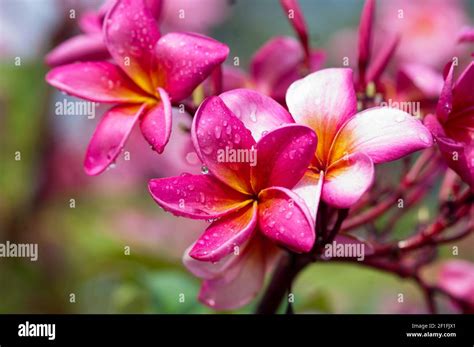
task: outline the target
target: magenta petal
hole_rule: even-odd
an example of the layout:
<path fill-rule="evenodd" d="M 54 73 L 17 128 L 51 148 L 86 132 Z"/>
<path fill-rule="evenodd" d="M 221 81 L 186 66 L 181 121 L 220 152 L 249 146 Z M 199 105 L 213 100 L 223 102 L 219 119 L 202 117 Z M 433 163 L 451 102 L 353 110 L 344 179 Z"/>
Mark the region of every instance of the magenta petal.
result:
<path fill-rule="evenodd" d="M 453 108 L 457 110 L 461 110 L 465 108 L 474 107 L 474 62 L 471 62 L 458 79 L 453 89 Z"/>
<path fill-rule="evenodd" d="M 359 29 L 358 56 L 358 61 L 359 71 L 361 75 L 360 77 L 363 81 L 366 77 L 364 76 L 368 62 L 369 62 L 371 53 L 372 35 L 373 18 L 375 9 L 375 0 L 366 0 L 361 14 Z"/>
<path fill-rule="evenodd" d="M 149 190 L 154 200 L 164 209 L 178 216 L 183 216 L 196 219 L 210 219 L 224 216 L 243 207 L 251 201 L 251 197 L 242 194 L 223 184 L 213 176 L 209 175 L 196 175 L 184 174 L 181 176 L 150 180 L 149 185 Z"/>
<path fill-rule="evenodd" d="M 357 102 L 356 95 L 354 90 L 352 70 L 348 69 L 325 69 L 320 71 L 313 73 L 304 78 L 293 83 L 288 90 L 286 96 L 286 100 L 289 110 L 296 122 L 310 127 L 317 133 L 318 139 L 317 157 L 324 162 L 328 154 L 334 138 L 341 127 L 356 113 L 357 107 Z"/>
<path fill-rule="evenodd" d="M 235 247 L 239 247 L 250 238 L 254 231 L 257 224 L 257 202 L 252 203 L 235 212 L 219 219 L 210 225 L 196 243 L 190 252 L 190 256 L 198 260 L 216 262 L 220 260 L 224 257 L 233 252 Z"/>
<path fill-rule="evenodd" d="M 458 42 L 474 42 L 474 27 L 464 27 L 458 35 Z"/>
<path fill-rule="evenodd" d="M 339 208 L 348 208 L 357 202 L 360 198 L 369 188 L 373 182 L 374 178 L 374 166 L 372 160 L 365 154 L 360 152 L 351 154 L 332 164 L 325 176 L 322 191 L 322 199 L 330 205 Z"/>
<path fill-rule="evenodd" d="M 235 89 L 242 88 L 246 87 L 249 83 L 249 77 L 244 70 L 233 66 L 224 65 L 222 66 L 223 78 L 223 86 L 222 84 L 223 91 L 229 91 Z"/>
<path fill-rule="evenodd" d="M 456 141 L 448 137 L 440 136 L 436 136 L 436 139 L 441 152 L 448 166 L 452 169 L 472 188 L 474 188 L 474 145 L 467 145 L 464 143 Z"/>
<path fill-rule="evenodd" d="M 247 304 L 258 294 L 264 283 L 265 269 L 265 251 L 261 241 L 253 239 L 251 243 L 238 257 L 239 259 L 233 263 L 231 267 L 227 268 L 221 276 L 203 282 L 199 295 L 199 300 L 212 308 L 220 310 L 230 310 L 239 308 Z"/>
<path fill-rule="evenodd" d="M 400 91 L 406 91 L 410 86 L 406 84 L 407 82 L 418 89 L 422 93 L 424 97 L 431 98 L 438 98 L 443 87 L 444 81 L 441 73 L 434 69 L 426 65 L 414 63 L 410 64 L 405 64 L 399 68 L 399 72 L 397 78 L 397 85 L 401 85 Z"/>
<path fill-rule="evenodd" d="M 99 34 L 101 33 L 103 17 L 97 12 L 93 11 L 89 11 L 81 15 L 80 19 L 78 24 L 80 28 L 84 33 L 93 34 Z"/>
<path fill-rule="evenodd" d="M 436 113 L 439 119 L 443 122 L 447 120 L 452 110 L 453 106 L 453 94 L 454 64 L 450 64 L 450 66 L 440 95 L 436 110 Z"/>
<path fill-rule="evenodd" d="M 152 80 L 159 72 L 157 68 L 154 53 L 154 47 L 160 36 L 157 24 L 151 13 L 149 8 L 145 6 L 144 0 L 118 0 L 112 8 L 107 13 L 104 24 L 104 34 L 106 46 L 114 60 L 126 73 L 134 82 L 144 90 L 151 94 L 155 94 L 157 85 Z"/>
<path fill-rule="evenodd" d="M 250 160 L 246 161 L 242 159 L 237 160 L 237 154 L 239 150 L 247 155 L 247 159 L 251 159 L 252 153 L 255 157 L 254 149 L 256 144 L 249 130 L 245 128 L 244 124 L 231 112 L 219 97 L 210 97 L 203 102 L 197 111 L 193 122 L 192 135 L 194 144 L 200 158 L 212 174 L 231 187 L 241 192 L 246 193 L 252 192 L 250 181 Z"/>
<path fill-rule="evenodd" d="M 142 119 L 140 123 L 140 129 L 145 138 L 155 151 L 162 153 L 170 138 L 172 122 L 172 109 L 170 101 L 166 92 L 162 88 L 158 88 L 161 101 L 158 105 L 152 108 Z"/>
<path fill-rule="evenodd" d="M 150 11 L 150 12 L 152 15 L 156 20 L 160 20 L 163 8 L 163 4 L 164 0 L 145 0 L 145 4 Z"/>
<path fill-rule="evenodd" d="M 77 35 L 63 42 L 48 53 L 45 59 L 46 63 L 47 64 L 52 67 L 72 63 L 79 61 L 87 61 L 104 60 L 110 57 L 108 50 L 103 42 L 102 35 L 100 34 L 84 35 Z"/>
<path fill-rule="evenodd" d="M 293 38 L 289 37 L 275 37 L 263 45 L 253 56 L 250 65 L 250 71 L 256 87 L 256 89 L 267 95 L 271 95 L 282 79 L 291 72 L 297 71 L 299 66 L 303 61 L 304 57 L 304 52 L 299 42 Z M 285 51 L 285 55 L 280 53 Z"/>
<path fill-rule="evenodd" d="M 256 193 L 267 187 L 276 186 L 283 187 L 291 189 L 303 176 L 314 157 L 317 144 L 317 139 L 316 135 L 312 129 L 305 126 L 293 124 L 289 124 L 276 129 L 263 136 L 256 145 L 257 157 L 256 166 L 252 166 L 251 171 L 252 185 Z"/>
<path fill-rule="evenodd" d="M 261 191 L 259 195 L 258 216 L 258 225 L 263 234 L 275 242 L 288 248 L 298 253 L 310 251 L 315 241 L 314 223 L 311 217 L 311 213 L 301 198 L 289 189 L 278 187 L 272 187 Z"/>
<path fill-rule="evenodd" d="M 369 156 L 374 163 L 381 163 L 395 160 L 418 150 L 430 147 L 433 141 L 430 131 L 418 120 L 409 114 L 398 109 L 385 107 L 371 108 L 359 113 L 346 124 L 338 135 L 334 144 L 333 151 L 333 160 L 340 159 L 344 153 L 348 153 L 363 152 Z M 335 159 L 336 153 L 339 155 Z"/>
<path fill-rule="evenodd" d="M 46 76 L 46 81 L 53 86 L 64 92 L 77 97 L 96 102 L 113 103 L 138 103 L 147 101 L 150 99 L 135 87 L 132 81 L 115 65 L 107 62 L 85 62 L 60 66 L 52 69 Z"/>
<path fill-rule="evenodd" d="M 123 148 L 125 142 L 131 132 L 133 127 L 145 109 L 146 105 L 128 105 L 126 106 L 118 106 L 114 107 L 105 113 L 96 129 L 87 149 L 84 165 L 85 170 L 88 175 L 96 175 L 102 172 L 112 163 L 113 163 Z"/>
<path fill-rule="evenodd" d="M 224 93 L 219 96 L 234 115 L 242 121 L 246 128 L 250 130 L 255 141 L 259 141 L 263 135 L 271 131 L 284 124 L 293 123 L 295 122 L 287 110 L 271 98 L 258 92 L 247 89 L 236 89 Z"/>
<path fill-rule="evenodd" d="M 326 52 L 322 50 L 312 50 L 310 54 L 310 71 L 313 72 L 319 70 L 323 65 L 326 59 Z"/>
<path fill-rule="evenodd" d="M 189 96 L 196 87 L 208 77 L 216 66 L 224 62 L 229 52 L 229 48 L 225 45 L 215 40 L 208 37 L 196 34 L 186 33 L 169 33 L 160 38 L 157 43 L 155 49 L 159 70 L 163 75 L 163 81 L 159 81 L 169 94 L 172 100 L 177 101 Z"/>

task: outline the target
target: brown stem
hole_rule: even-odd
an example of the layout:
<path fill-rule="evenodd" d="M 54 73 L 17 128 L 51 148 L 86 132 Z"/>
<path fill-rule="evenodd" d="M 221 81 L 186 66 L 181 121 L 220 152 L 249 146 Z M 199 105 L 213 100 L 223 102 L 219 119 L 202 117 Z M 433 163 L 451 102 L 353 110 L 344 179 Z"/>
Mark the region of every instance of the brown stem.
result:
<path fill-rule="evenodd" d="M 309 262 L 309 258 L 290 252 L 288 252 L 283 255 L 278 264 L 269 285 L 266 290 L 264 295 L 259 304 L 256 311 L 257 314 L 272 314 L 276 312 L 280 306 L 282 302 L 287 290 L 300 270 L 304 268 Z"/>

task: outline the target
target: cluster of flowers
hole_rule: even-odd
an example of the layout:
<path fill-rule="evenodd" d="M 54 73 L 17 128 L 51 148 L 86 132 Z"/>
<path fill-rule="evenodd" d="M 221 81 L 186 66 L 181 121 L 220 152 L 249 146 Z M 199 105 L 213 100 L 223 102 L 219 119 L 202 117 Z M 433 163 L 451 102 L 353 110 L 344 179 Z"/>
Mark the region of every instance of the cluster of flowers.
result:
<path fill-rule="evenodd" d="M 230 49 L 224 44 L 203 35 L 171 32 L 161 36 L 158 25 L 161 9 L 161 0 L 110 0 L 96 13 L 89 13 L 81 22 L 85 33 L 61 45 L 48 55 L 47 63 L 55 67 L 45 76 L 48 83 L 66 93 L 89 101 L 114 104 L 103 116 L 88 146 L 84 165 L 87 175 L 98 175 L 117 159 L 133 127 L 137 125 L 154 151 L 162 153 L 169 140 L 172 127 L 172 107 L 182 104 L 195 111 L 190 135 L 203 168 L 203 174 L 152 179 L 149 183 L 149 190 L 154 200 L 164 209 L 178 216 L 211 221 L 210 225 L 184 255 L 184 263 L 192 273 L 204 280 L 199 297 L 202 302 L 218 309 L 233 309 L 246 304 L 260 292 L 265 278 L 288 252 L 304 262 L 319 259 L 322 247 L 338 239 L 342 242 L 369 242 L 352 237 L 346 232 L 381 215 L 409 189 L 415 189 L 409 200 L 417 200 L 421 195 L 418 184 L 435 170 L 430 165 L 442 166 L 440 158 L 469 186 L 452 205 L 446 218 L 436 222 L 436 229 L 397 244 L 397 249 L 419 249 L 433 243 L 435 237 L 455 221 L 446 222 L 453 214 L 466 221 L 472 211 L 474 176 L 474 66 L 472 60 L 457 78 L 456 63 L 450 62 L 445 69 L 439 90 L 425 82 L 426 68 L 409 66 L 403 72 L 403 79 L 396 81 L 381 78 L 399 43 L 398 37 L 388 40 L 372 60 L 372 40 L 375 0 L 368 0 L 363 8 L 359 32 L 358 61 L 356 75 L 351 68 L 321 68 L 325 57 L 324 52 L 311 48 L 304 18 L 296 1 L 281 0 L 299 39 L 278 36 L 265 44 L 252 59 L 250 75 L 224 64 Z M 367 196 L 374 183 L 375 165 L 397 160 L 419 150 L 425 150 L 394 194 L 387 197 L 383 203 L 370 206 Z M 422 106 L 422 116 L 416 117 L 399 109 L 380 105 L 385 100 L 428 100 Z M 370 244 L 373 254 L 365 261 L 368 266 L 388 268 L 384 256 L 393 251 L 393 244 Z M 220 160 L 217 153 L 230 150 L 256 151 L 255 162 Z M 474 307 L 472 286 L 460 294 L 464 309 Z M 465 30 L 461 41 L 473 41 L 473 31 Z M 403 272 L 405 258 L 399 258 L 397 273 Z M 451 174 L 450 188 L 459 183 Z"/>

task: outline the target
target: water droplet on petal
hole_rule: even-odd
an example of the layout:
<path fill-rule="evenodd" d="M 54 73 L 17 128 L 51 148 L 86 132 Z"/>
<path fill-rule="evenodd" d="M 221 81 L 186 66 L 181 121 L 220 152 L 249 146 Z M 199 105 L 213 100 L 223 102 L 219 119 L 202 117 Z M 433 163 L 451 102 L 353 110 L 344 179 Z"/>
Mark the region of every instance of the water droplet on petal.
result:
<path fill-rule="evenodd" d="M 203 174 L 207 174 L 209 173 L 209 169 L 205 166 L 202 166 L 201 169 L 201 173 Z"/>
<path fill-rule="evenodd" d="M 236 133 L 234 136 L 234 143 L 236 144 L 240 143 L 241 139 L 240 135 Z"/>
<path fill-rule="evenodd" d="M 214 132 L 216 139 L 219 139 L 221 137 L 222 129 L 220 126 L 216 126 L 215 128 L 215 132 Z"/>

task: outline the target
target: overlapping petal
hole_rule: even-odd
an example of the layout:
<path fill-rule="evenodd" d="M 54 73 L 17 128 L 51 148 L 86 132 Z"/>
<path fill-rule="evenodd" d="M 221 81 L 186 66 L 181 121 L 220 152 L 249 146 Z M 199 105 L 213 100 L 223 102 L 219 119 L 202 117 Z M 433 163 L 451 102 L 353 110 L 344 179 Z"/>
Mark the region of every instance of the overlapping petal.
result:
<path fill-rule="evenodd" d="M 238 256 L 238 261 L 233 262 L 232 266 L 226 269 L 222 276 L 207 280 L 203 282 L 199 295 L 199 300 L 209 306 L 219 310 L 229 310 L 238 308 L 247 304 L 258 294 L 263 285 L 264 281 L 266 263 L 265 262 L 265 250 L 261 241 L 254 240 L 246 250 Z"/>
<path fill-rule="evenodd" d="M 134 84 L 121 70 L 118 66 L 108 62 L 84 62 L 65 65 L 57 67 L 48 72 L 46 79 L 49 84 L 68 94 L 92 101 L 110 103 L 136 103 L 150 101 L 150 99 L 137 88 Z"/>
<path fill-rule="evenodd" d="M 304 58 L 304 52 L 300 44 L 296 39 L 289 37 L 275 37 L 263 45 L 254 55 L 250 64 L 250 73 L 258 90 L 268 95 L 272 94 L 274 89 L 282 78 L 290 72 L 295 71 L 302 62 Z M 285 51 L 285 55 L 280 53 Z"/>
<path fill-rule="evenodd" d="M 234 247 L 240 246 L 249 239 L 255 230 L 257 223 L 257 202 L 250 204 L 233 213 L 223 217 L 211 224 L 195 244 L 190 252 L 190 256 L 198 260 L 216 262 L 234 251 Z"/>
<path fill-rule="evenodd" d="M 110 57 L 110 55 L 103 41 L 101 33 L 100 32 L 96 34 L 84 35 L 77 35 L 61 43 L 50 52 L 47 55 L 45 59 L 47 64 L 52 67 L 73 63 L 79 61 L 85 61 L 104 60 Z"/>
<path fill-rule="evenodd" d="M 311 74 L 304 78 L 293 83 L 287 91 L 286 100 L 289 110 L 296 122 L 310 127 L 317 133 L 318 139 L 317 157 L 324 162 L 328 159 L 327 157 L 334 138 L 340 129 L 356 112 L 357 102 L 353 84 L 352 70 L 348 69 L 326 69 Z"/>
<path fill-rule="evenodd" d="M 240 193 L 222 183 L 211 175 L 197 175 L 183 174 L 182 176 L 158 179 L 154 179 L 149 182 L 149 190 L 154 200 L 164 209 L 178 216 L 184 216 L 196 219 L 206 219 L 219 218 L 239 209 L 251 202 L 250 197 Z"/>
<path fill-rule="evenodd" d="M 313 221 L 316 221 L 316 218 L 323 186 L 324 178 L 324 171 L 317 173 L 313 172 L 312 170 L 308 170 L 302 178 L 292 190 L 294 192 L 301 198 L 303 199 L 309 210 Z"/>
<path fill-rule="evenodd" d="M 374 165 L 369 156 L 361 152 L 358 152 L 347 155 L 331 165 L 324 178 L 324 183 L 322 189 L 322 198 L 326 203 L 339 208 L 348 208 L 358 201 L 363 194 L 367 191 L 373 182 L 374 176 Z"/>
<path fill-rule="evenodd" d="M 157 88 L 160 96 L 160 103 L 147 112 L 141 121 L 140 125 L 141 131 L 145 138 L 157 153 L 162 153 L 169 140 L 171 134 L 172 120 L 172 109 L 170 101 L 166 92 L 161 88 Z"/>
<path fill-rule="evenodd" d="M 222 258 L 216 262 L 203 261 L 192 258 L 189 254 L 191 250 L 197 243 L 193 243 L 190 247 L 188 247 L 185 251 L 182 259 L 183 263 L 190 272 L 196 276 L 202 279 L 210 279 L 215 278 L 220 276 L 235 262 L 239 261 L 240 256 L 244 251 L 245 247 L 248 247 L 252 240 L 250 240 L 240 247 L 239 248 L 239 252 L 233 252 Z"/>
<path fill-rule="evenodd" d="M 259 141 L 262 136 L 271 131 L 284 124 L 293 123 L 295 122 L 287 110 L 271 98 L 258 92 L 247 89 L 236 89 L 224 93 L 219 96 L 236 117 L 242 121 L 246 128 L 250 130 L 255 141 Z"/>
<path fill-rule="evenodd" d="M 341 130 L 337 136 L 331 152 L 332 162 L 338 160 L 348 153 L 362 152 L 368 155 L 374 163 L 382 163 L 398 159 L 406 155 L 418 150 L 432 146 L 432 136 L 428 129 L 419 121 L 407 113 L 395 108 L 381 107 L 375 107 L 359 113 L 348 122 Z"/>
<path fill-rule="evenodd" d="M 453 108 L 460 110 L 471 107 L 474 107 L 474 61 L 469 64 L 469 65 L 463 72 L 459 78 L 454 86 L 453 91 Z"/>
<path fill-rule="evenodd" d="M 310 251 L 315 241 L 314 224 L 309 210 L 300 197 L 290 190 L 279 187 L 272 187 L 261 191 L 259 194 L 258 221 L 259 228 L 264 235 L 278 244 L 282 245 L 296 252 L 306 252 Z"/>
<path fill-rule="evenodd" d="M 90 175 L 96 175 L 104 171 L 110 164 L 114 162 L 121 151 L 133 127 L 145 110 L 146 105 L 119 105 L 111 109 L 105 113 L 95 131 L 87 150 L 84 166 L 86 173 Z"/>
<path fill-rule="evenodd" d="M 196 86 L 202 82 L 212 71 L 216 66 L 222 63 L 226 59 L 230 49 L 225 45 L 215 40 L 208 37 L 196 34 L 186 33 L 169 33 L 160 38 L 157 43 L 154 52 L 156 56 L 158 69 L 161 75 L 155 82 L 155 84 L 163 87 L 168 93 L 173 100 L 180 100 L 190 95 Z"/>
<path fill-rule="evenodd" d="M 317 140 L 316 135 L 312 129 L 306 126 L 290 124 L 276 129 L 263 136 L 256 145 L 257 157 L 257 165 L 251 168 L 251 178 L 254 191 L 258 192 L 268 187 L 275 186 L 283 187 L 291 189 L 302 178 L 314 156 L 317 144 Z"/>
<path fill-rule="evenodd" d="M 250 132 L 238 118 L 233 114 L 219 97 L 210 97 L 202 103 L 197 112 L 193 122 L 192 135 L 195 146 L 202 161 L 207 167 L 211 173 L 226 184 L 243 193 L 248 193 L 252 191 L 250 183 L 250 163 L 241 161 L 237 162 L 231 162 L 225 158 L 225 153 L 229 153 L 228 150 L 237 151 L 242 150 L 246 153 L 254 148 L 256 144 Z"/>
<path fill-rule="evenodd" d="M 156 43 L 160 37 L 159 30 L 150 10 L 145 4 L 144 0 L 121 0 L 116 2 L 113 6 L 107 13 L 104 24 L 104 33 L 105 43 L 110 53 L 114 60 L 138 86 L 147 92 L 154 95 L 157 87 L 152 80 L 153 76 L 160 76 L 160 72 L 157 66 L 155 57 L 154 48 Z"/>

